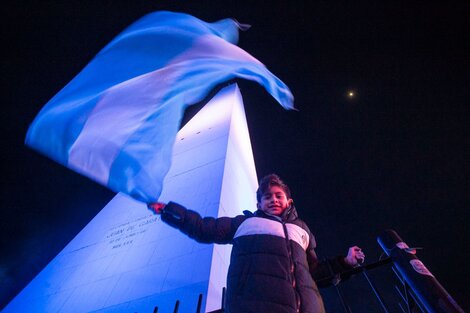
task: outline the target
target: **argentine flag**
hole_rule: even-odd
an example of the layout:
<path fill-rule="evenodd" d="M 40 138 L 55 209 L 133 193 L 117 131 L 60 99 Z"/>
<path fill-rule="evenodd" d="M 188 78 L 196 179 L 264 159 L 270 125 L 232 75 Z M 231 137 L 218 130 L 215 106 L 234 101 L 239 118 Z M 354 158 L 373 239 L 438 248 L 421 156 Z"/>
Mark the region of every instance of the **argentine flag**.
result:
<path fill-rule="evenodd" d="M 116 192 L 122 192 L 146 203 L 157 201 L 162 189 L 162 182 L 170 167 L 173 144 L 186 108 L 205 99 L 216 86 L 235 78 L 241 78 L 258 82 L 286 109 L 293 109 L 293 97 L 287 86 L 275 76 L 259 61 L 237 46 L 238 30 L 244 26 L 231 19 L 225 19 L 212 23 L 207 23 L 187 14 L 164 11 L 147 14 L 132 24 L 102 49 L 86 67 L 45 105 L 31 124 L 24 143 L 32 148 L 73 170 L 84 175 Z"/>

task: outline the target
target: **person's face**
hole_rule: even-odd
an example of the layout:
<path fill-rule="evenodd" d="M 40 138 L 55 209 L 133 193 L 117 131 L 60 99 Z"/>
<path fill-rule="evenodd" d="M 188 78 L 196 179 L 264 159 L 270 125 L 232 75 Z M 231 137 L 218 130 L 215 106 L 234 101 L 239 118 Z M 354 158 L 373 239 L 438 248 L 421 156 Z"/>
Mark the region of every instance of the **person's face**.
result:
<path fill-rule="evenodd" d="M 273 215 L 280 216 L 289 206 L 292 202 L 292 199 L 288 199 L 283 189 L 277 186 L 272 186 L 262 195 L 261 200 L 257 205 L 259 209 L 266 213 Z"/>

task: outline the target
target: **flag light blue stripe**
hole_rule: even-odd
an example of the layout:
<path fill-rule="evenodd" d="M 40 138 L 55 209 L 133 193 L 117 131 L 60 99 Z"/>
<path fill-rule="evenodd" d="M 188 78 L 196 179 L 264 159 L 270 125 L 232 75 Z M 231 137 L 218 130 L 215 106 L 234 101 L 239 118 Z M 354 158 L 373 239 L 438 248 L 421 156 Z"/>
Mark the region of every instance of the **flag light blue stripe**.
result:
<path fill-rule="evenodd" d="M 148 14 L 130 26 L 114 39 L 68 84 L 45 105 L 31 125 L 26 137 L 26 144 L 62 164 L 118 192 L 123 192 L 145 202 L 156 201 L 160 194 L 163 180 L 170 166 L 172 148 L 185 108 L 202 100 L 219 84 L 235 78 L 242 78 L 258 82 L 286 109 L 293 109 L 293 98 L 287 86 L 275 76 L 260 62 L 237 46 L 239 24 L 234 20 L 226 19 L 213 23 L 207 23 L 187 14 L 163 11 Z"/>

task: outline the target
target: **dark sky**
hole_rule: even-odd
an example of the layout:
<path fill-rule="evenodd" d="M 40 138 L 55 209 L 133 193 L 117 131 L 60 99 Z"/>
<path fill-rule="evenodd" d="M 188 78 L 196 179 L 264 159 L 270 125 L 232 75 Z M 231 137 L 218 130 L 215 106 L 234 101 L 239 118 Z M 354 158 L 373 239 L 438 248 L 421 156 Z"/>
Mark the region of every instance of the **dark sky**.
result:
<path fill-rule="evenodd" d="M 383 252 L 375 239 L 384 229 L 394 229 L 411 246 L 424 247 L 417 255 L 445 288 L 465 310 L 470 308 L 469 277 L 469 176 L 469 29 L 470 5 L 468 1 L 417 2 L 351 1 L 347 2 L 317 1 L 49 1 L 20 1 L 2 5 L 2 139 L 1 214 L 0 303 L 2 307 L 30 281 L 100 210 L 115 195 L 111 191 L 25 147 L 23 143 L 27 128 L 43 105 L 63 87 L 114 37 L 135 20 L 152 11 L 167 10 L 188 13 L 208 22 L 230 17 L 251 25 L 251 29 L 240 34 L 239 46 L 256 57 L 291 88 L 298 111 L 285 111 L 257 84 L 245 81 L 239 82 L 245 105 L 258 177 L 276 171 L 290 186 L 299 212 L 317 237 L 318 253 L 323 257 L 344 254 L 349 246 L 357 244 L 365 250 L 368 264 L 377 261 Z M 345 283 L 342 289 L 354 312 L 381 312 L 363 278 L 358 276 Z M 382 268 L 371 273 L 395 312 L 396 299 L 390 286 L 394 281 Z M 340 312 L 331 287 L 323 292 L 332 312 Z M 356 91 L 355 99 L 347 99 L 347 90 Z"/>

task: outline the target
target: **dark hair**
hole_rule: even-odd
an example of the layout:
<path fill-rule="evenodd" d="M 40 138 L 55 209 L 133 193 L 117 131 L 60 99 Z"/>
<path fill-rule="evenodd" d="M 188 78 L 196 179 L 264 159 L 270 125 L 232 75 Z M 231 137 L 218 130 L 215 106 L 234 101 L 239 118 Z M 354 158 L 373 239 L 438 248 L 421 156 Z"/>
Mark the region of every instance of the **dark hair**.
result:
<path fill-rule="evenodd" d="M 259 187 L 256 193 L 257 200 L 258 204 L 261 200 L 262 195 L 268 191 L 270 187 L 275 186 L 277 186 L 281 188 L 285 193 L 287 198 L 290 199 L 291 195 L 289 187 L 283 182 L 277 174 L 270 174 L 265 176 L 261 179 L 259 183 Z"/>

